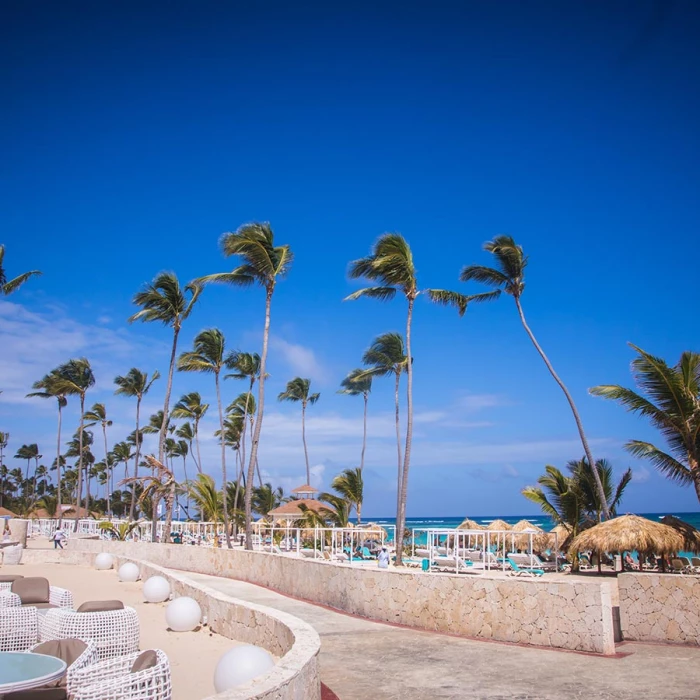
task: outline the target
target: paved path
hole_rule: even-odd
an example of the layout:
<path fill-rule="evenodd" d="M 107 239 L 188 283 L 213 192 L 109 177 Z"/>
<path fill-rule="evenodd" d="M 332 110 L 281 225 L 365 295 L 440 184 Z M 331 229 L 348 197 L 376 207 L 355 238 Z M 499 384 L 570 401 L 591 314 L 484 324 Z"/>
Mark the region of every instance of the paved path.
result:
<path fill-rule="evenodd" d="M 634 700 L 638 698 L 672 700 L 696 700 L 700 695 L 700 649 L 627 643 L 618 648 L 625 658 L 607 658 L 477 641 L 395 627 L 345 615 L 322 607 L 295 600 L 253 584 L 187 572 L 187 576 L 234 597 L 289 612 L 313 625 L 321 636 L 321 660 L 322 680 L 343 700 L 428 700 L 447 699 L 522 700 L 597 699 Z"/>

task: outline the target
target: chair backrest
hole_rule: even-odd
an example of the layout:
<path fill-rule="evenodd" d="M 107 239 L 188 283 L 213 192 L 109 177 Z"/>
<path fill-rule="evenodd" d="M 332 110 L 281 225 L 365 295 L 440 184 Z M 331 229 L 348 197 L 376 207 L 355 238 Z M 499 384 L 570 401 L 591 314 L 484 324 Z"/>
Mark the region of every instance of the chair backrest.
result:
<path fill-rule="evenodd" d="M 684 566 L 689 566 L 691 565 L 689 560 L 687 557 L 679 556 L 678 559 L 682 562 Z"/>
<path fill-rule="evenodd" d="M 675 558 L 671 560 L 671 562 L 672 566 L 675 571 L 682 571 L 685 567 L 684 563 L 679 558 Z"/>
<path fill-rule="evenodd" d="M 48 655 L 58 658 L 64 661 L 67 666 L 71 666 L 85 651 L 88 647 L 87 643 L 79 639 L 62 639 L 58 640 L 51 640 L 40 643 L 32 649 L 33 653 Z"/>
<path fill-rule="evenodd" d="M 506 558 L 511 567 L 513 571 L 518 572 L 521 570 L 516 561 L 510 556 Z"/>
<path fill-rule="evenodd" d="M 42 603 L 48 603 L 50 598 L 50 587 L 49 582 L 46 578 L 40 577 L 27 577 L 15 580 L 12 584 L 11 591 L 20 597 L 23 605 Z"/>
<path fill-rule="evenodd" d="M 118 600 L 106 600 L 102 601 L 86 601 L 77 608 L 76 612 L 81 613 L 101 612 L 124 609 L 124 605 L 122 601 Z"/>
<path fill-rule="evenodd" d="M 18 579 L 24 578 L 24 576 L 20 575 L 0 575 L 0 583 L 11 583 Z"/>
<path fill-rule="evenodd" d="M 691 560 L 691 565 L 694 567 L 700 567 L 700 558 L 698 557 L 692 557 Z"/>

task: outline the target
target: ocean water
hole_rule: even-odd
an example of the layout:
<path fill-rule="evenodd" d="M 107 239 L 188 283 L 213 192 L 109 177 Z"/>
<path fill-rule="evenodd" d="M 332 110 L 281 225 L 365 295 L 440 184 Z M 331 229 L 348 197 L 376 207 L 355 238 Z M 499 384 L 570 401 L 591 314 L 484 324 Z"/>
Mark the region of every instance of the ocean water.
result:
<path fill-rule="evenodd" d="M 546 515 L 503 516 L 494 515 L 490 516 L 471 517 L 471 519 L 483 526 L 487 526 L 495 520 L 500 519 L 511 525 L 515 525 L 519 521 L 524 519 L 546 531 L 550 531 L 554 526 L 554 522 Z M 409 531 L 414 528 L 447 529 L 455 529 L 467 517 L 438 517 L 406 518 L 406 527 Z M 685 513 L 681 512 L 671 512 L 669 513 L 640 513 L 641 516 L 658 522 L 664 515 L 672 515 L 700 529 L 700 512 Z M 366 517 L 365 522 L 375 522 L 381 525 L 395 525 L 395 518 L 372 518 Z M 416 534 L 416 544 L 426 545 L 426 532 Z M 680 553 L 685 556 L 695 556 L 688 553 Z M 389 531 L 391 540 L 393 531 Z"/>

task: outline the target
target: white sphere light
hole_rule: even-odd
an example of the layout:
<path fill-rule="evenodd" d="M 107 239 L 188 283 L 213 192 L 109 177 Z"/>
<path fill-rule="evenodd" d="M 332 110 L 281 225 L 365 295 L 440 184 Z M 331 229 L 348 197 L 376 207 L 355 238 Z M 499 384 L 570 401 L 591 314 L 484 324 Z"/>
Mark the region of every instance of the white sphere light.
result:
<path fill-rule="evenodd" d="M 170 601 L 167 606 L 165 615 L 167 624 L 170 629 L 176 632 L 184 632 L 194 630 L 200 623 L 202 615 L 202 611 L 197 601 L 192 598 L 186 596 L 182 596 Z"/>
<path fill-rule="evenodd" d="M 227 651 L 218 661 L 214 674 L 214 685 L 217 693 L 221 693 L 227 690 L 232 689 L 268 672 L 276 665 L 273 658 L 265 649 L 252 645 L 241 645 Z"/>
<path fill-rule="evenodd" d="M 140 574 L 138 566 L 130 561 L 121 565 L 118 571 L 118 577 L 121 582 L 136 582 L 139 578 Z"/>
<path fill-rule="evenodd" d="M 97 570 L 107 570 L 112 569 L 114 562 L 114 557 L 108 553 L 104 552 L 97 555 L 95 559 L 94 565 Z"/>
<path fill-rule="evenodd" d="M 153 576 L 146 580 L 143 586 L 143 594 L 144 600 L 150 603 L 158 603 L 166 601 L 170 595 L 170 584 L 163 576 Z"/>

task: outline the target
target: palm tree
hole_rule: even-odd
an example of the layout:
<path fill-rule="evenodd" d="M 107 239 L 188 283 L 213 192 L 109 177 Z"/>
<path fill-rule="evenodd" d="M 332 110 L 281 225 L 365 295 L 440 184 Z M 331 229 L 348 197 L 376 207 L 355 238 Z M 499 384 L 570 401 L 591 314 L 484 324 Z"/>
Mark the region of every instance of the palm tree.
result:
<path fill-rule="evenodd" d="M 5 245 L 3 243 L 0 247 L 0 294 L 3 296 L 8 296 L 18 290 L 27 280 L 33 276 L 39 276 L 43 273 L 37 270 L 35 270 L 23 273 L 13 279 L 9 280 L 7 278 L 4 266 Z"/>
<path fill-rule="evenodd" d="M 251 223 L 241 226 L 237 231 L 224 234 L 221 243 L 223 252 L 226 257 L 239 255 L 243 263 L 230 272 L 213 274 L 199 279 L 200 283 L 224 283 L 236 286 L 246 287 L 257 283 L 265 289 L 266 296 L 263 341 L 260 363 L 258 403 L 258 409 L 249 459 L 247 483 L 252 484 L 264 412 L 264 391 L 266 376 L 265 372 L 268 348 L 272 297 L 278 280 L 286 276 L 291 267 L 293 255 L 288 245 L 274 246 L 274 235 L 269 223 Z M 252 523 L 251 519 L 252 489 L 247 489 L 245 498 L 246 548 L 252 551 Z"/>
<path fill-rule="evenodd" d="M 320 514 L 334 527 L 343 528 L 347 528 L 349 524 L 350 512 L 352 506 L 350 502 L 344 498 L 335 494 L 325 493 L 321 493 L 319 499 L 329 504 L 329 507 L 320 508 Z"/>
<path fill-rule="evenodd" d="M 470 301 L 483 301 L 483 296 L 468 297 L 448 290 L 436 289 L 419 290 L 417 282 L 416 272 L 410 247 L 405 239 L 398 233 L 384 233 L 375 243 L 369 256 L 350 262 L 349 275 L 353 280 L 362 278 L 378 284 L 355 291 L 345 299 L 352 300 L 365 297 L 386 301 L 393 299 L 398 292 L 404 295 L 408 304 L 406 328 L 407 384 L 407 414 L 406 437 L 396 522 L 397 532 L 403 532 L 405 521 L 408 477 L 410 465 L 413 425 L 413 379 L 411 337 L 412 320 L 414 304 L 420 294 L 426 294 L 434 303 L 456 306 L 462 316 Z M 396 557 L 396 566 L 402 566 L 402 553 L 399 547 Z"/>
<path fill-rule="evenodd" d="M 567 463 L 568 470 L 577 481 L 584 500 L 584 509 L 588 519 L 593 525 L 602 521 L 603 505 L 600 500 L 594 476 L 586 458 L 578 460 L 572 460 Z M 624 473 L 616 486 L 613 483 L 613 467 L 607 459 L 598 459 L 595 466 L 605 494 L 605 503 L 612 518 L 617 517 L 617 510 L 625 490 L 632 479 L 632 471 L 629 467 Z"/>
<path fill-rule="evenodd" d="M 135 456 L 131 448 L 132 446 L 125 440 L 114 445 L 112 451 L 116 463 L 124 463 L 124 480 L 129 479 L 128 470 L 128 462 Z M 129 490 L 132 492 L 132 502 L 133 500 L 133 488 Z"/>
<path fill-rule="evenodd" d="M 95 377 L 89 362 L 86 358 L 70 359 L 55 370 L 57 377 L 57 388 L 65 395 L 78 395 L 80 400 L 79 451 L 77 494 L 75 521 L 78 522 L 82 493 L 83 457 L 83 445 L 85 401 L 86 391 L 95 384 Z M 86 502 L 86 511 L 90 505 Z"/>
<path fill-rule="evenodd" d="M 220 387 L 220 373 L 223 368 L 232 368 L 232 363 L 235 353 L 226 353 L 224 335 L 218 328 L 211 328 L 201 332 L 194 338 L 194 350 L 182 353 L 178 361 L 178 371 L 210 373 L 214 375 L 218 410 L 220 431 L 224 433 L 224 421 Z M 224 527 L 227 547 L 231 549 L 227 503 L 224 498 L 223 510 Z M 227 484 L 225 441 L 221 439 L 221 456 L 222 484 Z"/>
<path fill-rule="evenodd" d="M 337 492 L 356 509 L 357 515 L 357 524 L 361 524 L 361 514 L 363 499 L 363 477 L 361 468 L 355 468 L 353 469 L 346 469 L 339 475 L 334 478 L 331 484 L 332 488 Z"/>
<path fill-rule="evenodd" d="M 0 474 L 1 472 L 0 481 L 0 507 L 2 507 L 4 503 L 5 480 L 6 480 L 8 473 L 7 468 L 4 463 L 4 450 L 7 448 L 10 436 L 9 432 L 0 432 Z"/>
<path fill-rule="evenodd" d="M 102 429 L 104 448 L 104 459 L 105 471 L 107 467 L 108 451 L 106 429 L 111 426 L 113 422 L 107 418 L 106 409 L 105 405 L 101 403 L 95 403 L 90 410 L 85 413 L 84 419 L 91 422 L 87 423 L 85 427 L 90 427 L 99 423 Z"/>
<path fill-rule="evenodd" d="M 209 474 L 198 474 L 195 480 L 188 485 L 188 493 L 190 498 L 194 503 L 200 514 L 200 519 L 206 522 L 213 522 L 217 523 L 221 520 L 223 508 L 223 497 L 222 492 L 217 489 L 214 479 Z"/>
<path fill-rule="evenodd" d="M 364 467 L 364 463 L 367 435 L 367 416 L 368 398 L 371 391 L 372 379 L 371 375 L 367 374 L 366 370 L 360 369 L 354 369 L 341 381 L 341 389 L 336 393 L 353 396 L 362 395 L 364 400 L 363 425 L 363 438 L 360 465 L 360 472 Z"/>
<path fill-rule="evenodd" d="M 281 505 L 284 496 L 282 487 L 273 489 L 271 483 L 266 483 L 261 486 L 253 490 L 253 510 L 259 515 L 264 518 L 268 515 L 268 513 Z"/>
<path fill-rule="evenodd" d="M 187 451 L 189 455 L 191 455 L 196 465 L 196 461 L 194 457 L 193 446 L 193 442 L 195 438 L 195 434 L 191 423 L 187 421 L 176 428 L 175 435 L 180 439 L 185 441 L 188 449 Z M 185 479 L 187 480 L 186 470 L 185 472 Z M 174 408 L 172 413 L 173 415 L 175 410 Z"/>
<path fill-rule="evenodd" d="M 202 465 L 199 440 L 199 424 L 209 408 L 209 404 L 202 403 L 201 397 L 198 392 L 191 392 L 182 396 L 174 406 L 171 414 L 174 419 L 181 419 L 192 420 L 194 424 L 194 439 L 196 444 L 197 456 L 195 462 L 198 472 L 202 473 Z"/>
<path fill-rule="evenodd" d="M 27 461 L 25 476 L 25 480 L 29 481 L 29 471 L 31 460 L 35 459 L 38 466 L 38 459 L 43 455 L 40 455 L 38 445 L 35 443 L 28 445 L 24 444 L 19 448 L 14 456 L 15 459 L 23 459 Z"/>
<path fill-rule="evenodd" d="M 56 370 L 53 371 L 34 383 L 32 387 L 35 391 L 26 395 L 30 397 L 53 398 L 57 400 L 58 410 L 57 445 L 57 454 L 56 463 L 58 472 L 57 475 L 57 506 L 56 510 L 59 520 L 59 529 L 62 522 L 61 463 L 61 441 L 62 419 L 62 409 L 67 406 L 67 399 L 61 388 L 61 379 Z"/>
<path fill-rule="evenodd" d="M 162 464 L 164 459 L 164 449 L 166 433 L 169 417 L 170 396 L 175 365 L 178 339 L 182 324 L 190 315 L 203 287 L 195 282 L 189 283 L 183 290 L 176 275 L 170 272 L 162 272 L 142 291 L 134 296 L 133 303 L 142 308 L 128 319 L 130 323 L 139 320 L 146 322 L 160 322 L 173 329 L 173 340 L 164 403 L 162 423 L 159 436 L 158 463 Z M 157 532 L 156 517 L 157 504 L 155 502 L 152 529 L 152 541 L 155 541 Z"/>
<path fill-rule="evenodd" d="M 300 377 L 296 377 L 288 382 L 285 390 L 278 395 L 278 401 L 300 402 L 302 409 L 302 438 L 304 450 L 306 466 L 306 483 L 310 485 L 310 469 L 305 432 L 305 415 L 307 406 L 315 404 L 320 397 L 320 393 L 310 394 L 310 380 Z"/>
<path fill-rule="evenodd" d="M 143 398 L 148 392 L 155 381 L 160 378 L 160 374 L 156 369 L 149 380 L 148 373 L 143 371 L 133 366 L 125 376 L 118 375 L 113 381 L 117 387 L 115 391 L 115 395 L 122 395 L 136 398 L 136 434 L 140 435 L 140 406 Z M 134 477 L 138 477 L 138 469 L 141 440 L 135 440 L 135 466 Z M 134 520 L 136 498 L 133 488 L 129 515 L 130 520 Z"/>
<path fill-rule="evenodd" d="M 639 355 L 632 361 L 632 373 L 639 392 L 617 385 L 600 385 L 589 390 L 592 394 L 616 401 L 629 411 L 649 419 L 653 426 L 660 431 L 668 446 L 667 452 L 647 441 L 629 440 L 624 447 L 634 456 L 648 460 L 666 477 L 680 484 L 694 486 L 697 497 L 700 502 L 700 354 L 687 351 L 682 353 L 676 365 L 670 366 L 662 359 L 648 353 L 636 346 L 630 345 Z"/>
<path fill-rule="evenodd" d="M 521 299 L 525 286 L 525 271 L 528 261 L 521 246 L 517 245 L 511 236 L 501 235 L 484 245 L 484 249 L 494 255 L 497 268 L 478 265 L 465 266 L 460 273 L 460 280 L 464 282 L 472 280 L 483 283 L 495 288 L 492 292 L 486 294 L 495 299 L 503 292 L 513 297 L 522 325 L 535 348 L 552 376 L 563 392 L 568 402 L 575 420 L 584 452 L 590 464 L 595 464 L 580 416 L 570 392 L 553 367 L 526 321 L 521 303 Z M 594 476 L 601 501 L 605 504 L 603 488 L 598 478 L 598 473 L 594 470 Z M 609 513 L 606 505 L 604 505 L 604 517 L 608 519 Z"/>
<path fill-rule="evenodd" d="M 94 441 L 93 432 L 86 430 L 81 431 L 77 431 L 67 443 L 68 448 L 65 454 L 66 457 L 78 457 L 82 462 L 86 477 L 85 481 L 86 485 L 86 504 L 85 508 L 89 513 L 90 503 L 90 480 L 89 465 L 94 463 L 95 459 L 90 449 Z M 79 509 L 80 502 L 76 505 Z"/>
<path fill-rule="evenodd" d="M 229 378 L 243 380 L 248 378 L 249 386 L 245 396 L 243 416 L 243 426 L 247 424 L 248 416 L 255 414 L 255 401 L 252 395 L 253 389 L 256 381 L 260 375 L 260 356 L 256 353 L 243 353 L 239 352 L 234 355 L 232 364 L 234 370 L 231 374 L 225 375 L 225 379 Z M 241 462 L 245 463 L 246 448 L 245 447 L 245 426 L 241 438 Z M 251 421 L 251 438 L 252 436 L 252 419 Z"/>
<path fill-rule="evenodd" d="M 403 468 L 402 461 L 400 426 L 400 411 L 399 394 L 401 374 L 407 371 L 408 358 L 405 352 L 403 337 L 398 333 L 386 333 L 377 337 L 363 356 L 362 361 L 369 368 L 365 372 L 370 376 L 388 376 L 393 374 L 395 378 L 395 424 L 397 447 L 397 513 L 399 512 L 402 493 Z"/>

